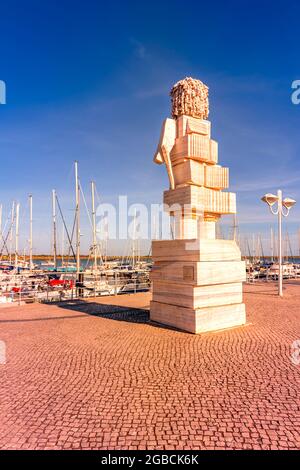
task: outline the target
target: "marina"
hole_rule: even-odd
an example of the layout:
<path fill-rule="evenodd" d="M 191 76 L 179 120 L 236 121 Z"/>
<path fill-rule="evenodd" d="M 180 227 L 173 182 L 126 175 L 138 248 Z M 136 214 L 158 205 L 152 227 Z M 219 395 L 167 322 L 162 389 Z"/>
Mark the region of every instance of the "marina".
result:
<path fill-rule="evenodd" d="M 110 257 L 103 251 L 103 245 L 97 232 L 95 203 L 96 185 L 91 181 L 91 198 L 92 204 L 90 210 L 84 205 L 91 222 L 91 247 L 88 255 L 80 255 L 80 194 L 84 198 L 79 180 L 77 160 L 74 164 L 74 174 L 75 212 L 72 230 L 68 229 L 56 191 L 52 190 L 52 232 L 51 237 L 52 255 L 33 255 L 34 238 L 33 223 L 33 195 L 28 196 L 29 237 L 27 254 L 19 252 L 20 225 L 20 204 L 14 201 L 9 215 L 4 227 L 2 227 L 3 206 L 0 205 L 0 271 L 0 305 L 11 306 L 15 304 L 38 302 L 55 302 L 65 300 L 141 292 L 151 290 L 150 272 L 153 264 L 151 256 L 141 256 L 138 247 L 138 240 L 134 234 L 129 246 L 128 252 L 121 257 Z M 236 216 L 234 217 L 231 226 L 227 227 L 227 236 L 239 243 L 246 268 L 246 283 L 254 283 L 258 281 L 269 282 L 279 279 L 279 267 L 275 229 L 270 230 L 270 239 L 264 242 L 265 249 L 260 235 L 238 237 L 239 229 Z M 284 242 L 283 264 L 283 279 L 298 279 L 300 275 L 300 257 L 293 254 L 289 235 L 286 231 Z M 60 221 L 66 240 L 62 237 L 61 255 L 58 249 L 57 232 L 58 222 L 57 211 L 59 207 Z M 217 237 L 224 238 L 222 226 L 217 225 Z M 249 246 L 249 238 L 252 239 L 252 247 Z M 300 244 L 296 251 L 300 251 Z"/>
<path fill-rule="evenodd" d="M 2 2 L 0 37 L 1 74 L 0 89 L 0 458 L 9 465 L 77 464 L 116 465 L 134 469 L 146 465 L 192 465 L 230 463 L 231 457 L 262 460 L 274 451 L 300 451 L 300 170 L 298 50 L 300 3 L 223 1 L 121 2 L 26 1 Z"/>
<path fill-rule="evenodd" d="M 19 252 L 19 239 L 20 233 L 19 220 L 20 204 L 13 202 L 10 217 L 10 225 L 2 232 L 2 205 L 0 213 L 1 224 L 0 247 L 0 303 L 7 306 L 29 302 L 49 302 L 107 295 L 115 295 L 134 292 L 146 291 L 150 289 L 150 272 L 152 264 L 150 259 L 146 257 L 142 259 L 135 246 L 136 242 L 135 237 L 131 244 L 130 252 L 121 258 L 112 260 L 101 253 L 101 244 L 98 240 L 96 224 L 95 199 L 96 184 L 91 181 L 92 206 L 90 212 L 86 209 L 92 222 L 92 242 L 89 255 L 81 257 L 80 250 L 80 195 L 84 196 L 80 186 L 78 172 L 78 161 L 74 162 L 75 179 L 75 213 L 72 231 L 68 230 L 56 191 L 52 190 L 52 257 L 43 255 L 43 260 L 33 256 L 33 196 L 29 195 L 29 254 L 21 256 Z M 67 236 L 68 245 L 62 244 L 66 254 L 58 255 L 57 230 L 57 208 L 59 208 L 62 226 Z"/>
<path fill-rule="evenodd" d="M 8 344 L 6 373 L 0 376 L 0 410 L 1 416 L 0 443 L 1 449 L 50 449 L 149 450 L 217 450 L 280 450 L 299 449 L 299 370 L 291 360 L 298 357 L 291 347 L 299 333 L 300 280 L 286 281 L 283 299 L 278 303 L 276 283 L 244 284 L 244 295 L 248 316 L 247 324 L 239 328 L 196 336 L 173 329 L 163 327 L 149 320 L 150 293 L 101 297 L 50 304 L 33 304 L 7 309 L 0 307 L 1 338 Z"/>

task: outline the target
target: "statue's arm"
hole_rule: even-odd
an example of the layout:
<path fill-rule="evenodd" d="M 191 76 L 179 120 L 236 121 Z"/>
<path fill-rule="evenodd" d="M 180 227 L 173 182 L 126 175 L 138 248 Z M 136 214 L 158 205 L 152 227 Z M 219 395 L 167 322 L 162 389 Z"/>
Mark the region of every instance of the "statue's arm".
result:
<path fill-rule="evenodd" d="M 166 164 L 170 185 L 170 189 L 174 189 L 175 185 L 174 184 L 174 178 L 170 156 L 170 153 L 175 143 L 176 135 L 176 121 L 173 119 L 167 118 L 164 122 L 162 127 L 159 144 L 156 152 L 154 158 L 154 162 L 160 164 L 164 163 Z"/>

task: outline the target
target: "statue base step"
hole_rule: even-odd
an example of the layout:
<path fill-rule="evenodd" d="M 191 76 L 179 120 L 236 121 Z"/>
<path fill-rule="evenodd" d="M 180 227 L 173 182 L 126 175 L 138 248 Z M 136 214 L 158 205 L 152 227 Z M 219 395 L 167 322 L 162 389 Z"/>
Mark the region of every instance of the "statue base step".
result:
<path fill-rule="evenodd" d="M 172 305 L 154 301 L 151 301 L 150 306 L 150 320 L 159 323 L 170 326 L 192 333 L 197 334 L 245 325 L 246 321 L 245 305 L 243 303 L 194 309 Z"/>
<path fill-rule="evenodd" d="M 241 260 L 241 253 L 235 241 L 230 241 L 214 239 L 201 239 L 197 240 L 176 240 L 156 241 L 152 242 L 152 249 L 154 265 L 151 274 L 153 298 L 150 307 L 150 319 L 156 322 L 175 327 L 193 333 L 201 333 L 239 326 L 246 323 L 245 306 L 242 297 L 242 283 L 246 278 L 245 262 Z"/>
<path fill-rule="evenodd" d="M 162 281 L 155 281 L 153 283 L 153 301 L 161 303 L 196 309 L 236 304 L 242 303 L 242 283 L 238 282 L 221 284 L 216 284 L 200 286 L 187 285 L 187 284 Z"/>

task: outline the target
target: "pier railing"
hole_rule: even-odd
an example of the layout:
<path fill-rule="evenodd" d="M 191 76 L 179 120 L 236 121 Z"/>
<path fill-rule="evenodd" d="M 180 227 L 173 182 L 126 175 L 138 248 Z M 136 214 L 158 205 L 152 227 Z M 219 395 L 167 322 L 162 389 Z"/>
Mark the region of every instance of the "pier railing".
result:
<path fill-rule="evenodd" d="M 257 270 L 255 269 L 251 270 L 247 270 L 246 275 L 246 283 L 265 282 L 270 282 L 277 281 L 279 274 L 279 270 L 267 268 L 263 271 Z M 284 280 L 296 279 L 300 279 L 300 267 L 298 268 L 284 270 L 283 275 Z"/>
<path fill-rule="evenodd" d="M 46 303 L 67 300 L 75 300 L 77 299 L 134 293 L 150 290 L 151 286 L 149 278 L 143 279 L 129 279 L 116 277 L 107 279 L 102 276 L 89 277 L 87 281 L 83 280 L 79 282 L 75 273 L 69 274 L 65 280 L 49 280 L 43 277 L 33 277 L 29 275 L 10 275 L 6 278 L 0 279 L 0 306 L 11 304 L 20 305 L 25 303 L 38 302 L 42 302 Z"/>

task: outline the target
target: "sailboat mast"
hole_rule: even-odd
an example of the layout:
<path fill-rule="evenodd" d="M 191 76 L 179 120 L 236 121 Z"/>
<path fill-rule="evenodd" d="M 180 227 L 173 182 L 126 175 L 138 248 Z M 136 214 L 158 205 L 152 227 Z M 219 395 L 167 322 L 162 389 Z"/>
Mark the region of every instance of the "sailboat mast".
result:
<path fill-rule="evenodd" d="M 12 255 L 13 237 L 13 230 L 15 215 L 15 202 L 13 201 L 12 205 L 11 218 L 10 235 L 10 244 L 9 255 L 10 265 L 12 262 Z"/>
<path fill-rule="evenodd" d="M 0 236 L 2 239 L 2 203 L 0 206 Z"/>
<path fill-rule="evenodd" d="M 29 225 L 30 223 L 29 230 L 29 266 L 30 270 L 32 269 L 33 265 L 33 204 L 32 195 L 29 195 Z"/>
<path fill-rule="evenodd" d="M 274 260 L 274 242 L 273 229 L 271 226 L 271 261 L 273 264 Z"/>
<path fill-rule="evenodd" d="M 104 232 L 105 239 L 104 248 L 105 252 L 105 256 L 104 261 L 106 266 L 107 266 L 108 254 L 108 221 L 105 226 L 105 234 Z"/>
<path fill-rule="evenodd" d="M 265 262 L 264 247 L 263 249 L 262 237 L 260 233 L 259 236 L 259 243 L 260 253 L 260 257 L 262 257 L 263 262 Z"/>
<path fill-rule="evenodd" d="M 56 226 L 56 192 L 54 188 L 52 191 L 52 212 L 53 232 L 53 261 L 54 267 L 56 270 L 57 266 L 57 245 Z"/>
<path fill-rule="evenodd" d="M 92 203 L 92 216 L 93 236 L 93 245 L 94 265 L 94 269 L 96 272 L 97 268 L 97 248 L 96 229 L 96 222 L 95 203 L 95 185 L 94 181 L 91 181 L 91 185 Z"/>
<path fill-rule="evenodd" d="M 19 241 L 19 213 L 20 205 L 19 202 L 16 206 L 16 222 L 15 241 L 15 269 L 17 269 L 18 265 L 18 259 Z"/>
<path fill-rule="evenodd" d="M 133 268 L 135 265 L 135 252 L 136 246 L 135 248 L 136 232 L 136 208 L 134 212 L 133 230 L 133 234 L 132 249 L 132 262 Z"/>
<path fill-rule="evenodd" d="M 63 267 L 64 263 L 64 247 L 65 239 L 64 234 L 65 236 L 65 229 L 63 224 L 62 228 L 62 232 L 61 249 L 61 264 Z"/>
<path fill-rule="evenodd" d="M 75 215 L 76 219 L 76 270 L 78 274 L 80 271 L 80 218 L 79 205 L 80 201 L 79 196 L 79 189 L 78 168 L 78 163 L 79 162 L 75 161 L 75 185 L 76 207 L 76 211 Z"/>
<path fill-rule="evenodd" d="M 234 214 L 234 218 L 233 233 L 233 240 L 236 241 L 237 241 L 237 216 L 238 215 Z"/>

